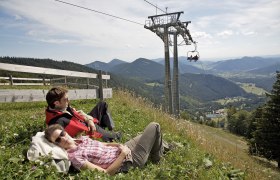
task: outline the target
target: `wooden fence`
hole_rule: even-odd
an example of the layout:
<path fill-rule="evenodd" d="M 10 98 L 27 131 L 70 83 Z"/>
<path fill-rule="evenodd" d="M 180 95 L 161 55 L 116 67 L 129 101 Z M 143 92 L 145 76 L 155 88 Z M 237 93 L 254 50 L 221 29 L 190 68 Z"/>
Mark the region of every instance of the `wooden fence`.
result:
<path fill-rule="evenodd" d="M 14 77 L 10 75 L 9 77 L 0 77 L 0 80 L 5 80 L 2 82 L 0 82 L 0 85 L 9 85 L 14 86 L 12 85 L 22 86 L 27 85 L 27 86 L 44 85 L 50 85 L 50 81 L 51 81 L 50 79 L 40 78 L 22 78 Z M 33 82 L 35 81 L 36 83 Z"/>
<path fill-rule="evenodd" d="M 17 65 L 15 64 L 0 63 L 0 70 L 3 70 L 17 72 L 32 73 L 44 75 L 51 75 L 68 77 L 79 78 L 87 78 L 89 83 L 89 79 L 99 79 L 99 82 L 95 89 L 89 89 L 90 85 L 88 83 L 87 89 L 83 89 L 69 90 L 69 99 L 92 99 L 99 98 L 103 100 L 105 98 L 112 98 L 112 88 L 103 88 L 103 80 L 109 80 L 111 75 L 103 75 L 101 70 L 98 74 L 92 73 L 82 72 L 62 70 L 58 69 L 45 68 L 30 66 Z M 29 90 L 31 89 L 26 90 L 20 89 L 22 90 L 12 89 L 0 89 L 0 102 L 17 102 L 40 101 L 44 101 L 46 94 L 48 90 Z M 43 79 L 45 84 L 49 80 Z M 39 78 L 32 79 L 35 81 L 39 80 Z M 51 78 L 50 81 L 51 83 Z"/>

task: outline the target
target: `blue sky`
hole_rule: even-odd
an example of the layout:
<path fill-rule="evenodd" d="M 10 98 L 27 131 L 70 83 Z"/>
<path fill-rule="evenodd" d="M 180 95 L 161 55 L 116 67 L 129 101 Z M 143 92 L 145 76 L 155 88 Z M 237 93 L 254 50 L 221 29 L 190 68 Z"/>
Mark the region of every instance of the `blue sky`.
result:
<path fill-rule="evenodd" d="M 108 62 L 115 58 L 130 62 L 140 57 L 154 59 L 164 57 L 164 44 L 158 36 L 142 26 L 150 15 L 162 14 L 163 13 L 143 0 L 115 0 L 111 1 L 89 0 L 62 0 L 67 2 L 102 12 L 130 20 L 141 24 L 133 23 L 72 6 L 53 0 L 0 0 L 0 56 L 10 56 L 44 58 L 50 58 L 56 60 L 65 60 L 85 64 L 98 60 Z M 181 21 L 193 21 L 188 27 L 194 40 L 198 42 L 198 50 L 202 60 L 216 60 L 249 56 L 280 55 L 280 0 L 226 0 L 222 1 L 212 0 L 148 0 L 153 4 L 164 10 L 167 8 L 168 13 L 184 11 L 180 18 Z M 194 50 L 194 46 L 180 46 L 178 50 L 178 56 L 186 56 L 188 51 Z M 172 57 L 173 47 L 169 47 Z M 179 37 L 178 42 L 183 41 Z"/>

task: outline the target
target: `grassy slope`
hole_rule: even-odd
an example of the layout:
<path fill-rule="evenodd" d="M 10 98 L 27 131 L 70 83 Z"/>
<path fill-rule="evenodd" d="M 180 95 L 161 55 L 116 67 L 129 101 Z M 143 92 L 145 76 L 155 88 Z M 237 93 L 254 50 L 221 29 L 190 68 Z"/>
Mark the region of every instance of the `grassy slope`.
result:
<path fill-rule="evenodd" d="M 242 169 L 245 174 L 245 179 L 267 179 L 270 175 L 273 180 L 280 174 L 270 168 L 266 168 L 248 156 L 242 148 L 247 148 L 244 144 L 240 145 L 241 149 L 236 145 L 240 142 L 235 136 L 229 135 L 219 130 L 195 124 L 182 120 L 176 120 L 156 109 L 153 109 L 144 99 L 132 97 L 130 94 L 125 92 L 115 91 L 113 99 L 108 100 L 116 125 L 117 129 L 124 132 L 123 142 L 134 136 L 144 128 L 149 122 L 153 121 L 160 122 L 164 137 L 168 141 L 173 141 L 180 142 L 183 146 L 178 148 L 164 156 L 160 164 L 156 165 L 150 163 L 142 170 L 136 169 L 131 171 L 127 174 L 120 174 L 113 177 L 119 179 L 222 179 L 227 179 L 237 173 L 232 169 Z M 25 162 L 21 152 L 29 147 L 31 136 L 44 129 L 44 102 L 37 102 L 35 103 L 0 103 L 0 144 L 1 151 L 0 160 L 0 177 L 10 179 L 14 178 L 29 179 L 37 178 L 44 179 L 48 178 L 53 179 L 63 178 L 68 179 L 91 179 L 98 178 L 98 179 L 111 178 L 101 173 L 86 171 L 79 173 L 63 175 L 56 173 L 48 164 L 46 159 L 45 167 L 32 162 Z M 72 101 L 73 106 L 82 109 L 87 113 L 96 102 L 95 100 Z M 213 162 L 213 166 L 208 169 L 205 165 L 205 158 Z M 240 175 L 240 180 L 244 177 Z"/>
<path fill-rule="evenodd" d="M 255 86 L 255 84 L 249 83 L 239 83 L 241 88 L 243 88 L 246 92 L 258 95 L 266 95 L 264 94 L 268 92 L 263 89 Z"/>

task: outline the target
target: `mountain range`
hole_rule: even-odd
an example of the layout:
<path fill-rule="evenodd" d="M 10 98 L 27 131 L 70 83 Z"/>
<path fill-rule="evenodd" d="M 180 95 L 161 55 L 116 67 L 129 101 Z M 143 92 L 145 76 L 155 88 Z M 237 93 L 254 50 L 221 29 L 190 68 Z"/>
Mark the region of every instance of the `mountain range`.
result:
<path fill-rule="evenodd" d="M 258 74 L 269 75 L 275 73 L 276 70 L 279 70 L 280 62 L 280 57 L 267 58 L 259 57 L 245 57 L 238 59 L 234 59 L 218 61 L 217 62 L 213 61 L 207 61 L 189 62 L 186 57 L 178 57 L 179 67 L 179 72 L 182 74 L 186 73 L 205 74 L 217 74 L 225 72 L 228 73 L 239 73 L 244 72 L 254 74 Z M 119 74 L 132 70 L 139 66 L 146 66 L 145 70 L 149 71 L 148 66 L 148 64 L 154 62 L 152 66 L 155 67 L 160 65 L 164 66 L 164 60 L 165 59 L 161 58 L 150 60 L 143 58 L 139 58 L 132 62 L 128 63 L 122 60 L 115 59 L 108 63 L 97 61 L 85 65 L 92 68 L 105 71 L 112 72 Z M 170 60 L 170 66 L 173 70 L 173 57 Z M 131 71 L 129 74 L 133 76 L 140 76 L 138 75 L 133 75 L 133 72 L 136 73 L 138 72 Z M 158 69 L 159 71 L 162 69 Z"/>
<path fill-rule="evenodd" d="M 275 74 L 276 70 L 280 70 L 280 57 L 243 57 L 239 59 L 235 59 L 223 60 L 215 62 L 207 61 L 189 62 L 186 57 L 178 57 L 180 77 L 179 75 L 179 82 L 181 101 L 182 106 L 186 108 L 191 107 L 197 108 L 203 104 L 220 99 L 239 97 L 246 97 L 250 102 L 255 101 L 259 102 L 260 98 L 255 95 L 247 92 L 240 87 L 240 83 L 249 83 L 254 84 L 258 87 L 268 91 L 270 90 L 275 80 Z M 143 83 L 142 87 L 146 84 L 152 85 L 154 89 L 150 89 L 150 98 L 157 97 L 163 101 L 162 97 L 159 96 L 158 91 L 163 94 L 164 80 L 164 75 L 165 69 L 164 64 L 165 60 L 161 58 L 151 60 L 143 58 L 140 58 L 130 63 L 116 59 L 108 63 L 104 63 L 96 69 L 102 70 L 130 79 L 139 80 Z M 93 62 L 85 66 L 92 67 L 96 67 L 97 62 Z M 171 73 L 173 68 L 173 60 L 171 57 L 170 61 Z M 117 61 L 117 65 L 112 66 L 113 61 Z"/>
<path fill-rule="evenodd" d="M 237 101 L 233 101 L 232 104 L 236 103 L 244 107 L 252 108 L 263 102 L 263 97 L 245 91 L 240 85 L 240 83 L 252 83 L 261 88 L 268 91 L 270 90 L 275 80 L 274 78 L 275 70 L 279 70 L 280 58 L 244 57 L 240 59 L 234 59 L 215 62 L 203 61 L 189 62 L 186 57 L 179 57 L 179 78 L 180 100 L 181 108 L 194 112 L 198 109 L 206 111 L 212 108 L 220 108 L 223 106 L 215 101 L 222 99 L 241 97 L 247 100 Z M 164 80 L 165 74 L 164 59 L 160 58 L 155 60 L 151 60 L 143 58 L 139 58 L 130 63 L 118 59 L 114 59 L 108 63 L 97 61 L 85 65 L 64 61 L 55 61 L 50 59 L 18 58 L 0 57 L 0 62 L 29 65 L 42 67 L 55 68 L 85 72 L 98 72 L 95 70 L 100 70 L 105 71 L 111 75 L 111 80 L 107 82 L 109 87 L 127 89 L 147 98 L 156 104 L 162 104 L 164 101 Z M 7 72 L 0 72 L 0 76 L 6 76 Z M 173 59 L 170 60 L 171 67 L 173 67 Z"/>

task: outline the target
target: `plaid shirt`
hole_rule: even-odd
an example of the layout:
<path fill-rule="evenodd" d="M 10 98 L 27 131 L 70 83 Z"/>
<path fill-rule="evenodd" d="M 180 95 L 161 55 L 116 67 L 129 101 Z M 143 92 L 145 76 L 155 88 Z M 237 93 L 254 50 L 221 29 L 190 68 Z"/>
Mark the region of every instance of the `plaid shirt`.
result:
<path fill-rule="evenodd" d="M 121 152 L 121 151 L 118 147 L 108 146 L 105 145 L 101 142 L 94 140 L 93 140 L 86 136 L 83 136 L 79 139 L 78 144 L 78 148 L 67 150 L 69 159 L 74 167 L 78 169 L 82 169 L 81 168 L 87 160 L 88 161 L 104 169 L 107 169 L 117 158 Z"/>

